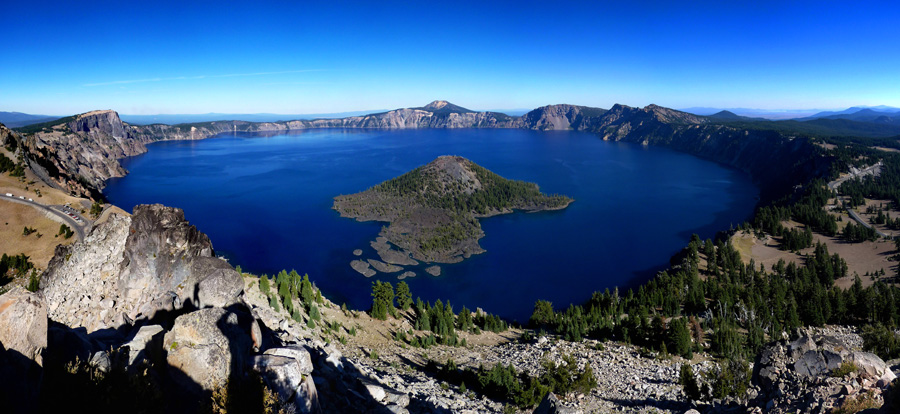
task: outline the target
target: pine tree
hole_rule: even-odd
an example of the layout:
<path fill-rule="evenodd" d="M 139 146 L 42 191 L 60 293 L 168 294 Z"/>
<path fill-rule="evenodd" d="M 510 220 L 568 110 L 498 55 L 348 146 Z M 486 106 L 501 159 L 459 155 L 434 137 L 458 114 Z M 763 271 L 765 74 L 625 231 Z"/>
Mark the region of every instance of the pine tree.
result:
<path fill-rule="evenodd" d="M 532 327 L 544 327 L 554 322 L 554 310 L 551 302 L 543 300 L 539 300 L 535 302 L 533 313 L 530 318 L 529 323 Z"/>
<path fill-rule="evenodd" d="M 412 304 L 411 292 L 407 283 L 403 281 L 398 283 L 397 288 L 396 301 L 397 299 L 398 308 L 402 311 L 406 311 Z"/>
<path fill-rule="evenodd" d="M 373 290 L 372 294 L 373 300 L 373 304 L 370 313 L 373 318 L 382 320 L 386 320 L 388 315 L 394 313 L 394 307 L 393 303 L 394 299 L 394 293 L 392 285 L 388 282 L 375 281 L 373 284 Z"/>
<path fill-rule="evenodd" d="M 691 335 L 687 327 L 684 318 L 678 318 L 680 319 L 675 319 L 670 322 L 670 342 L 672 345 L 672 352 L 689 360 L 693 358 Z"/>
<path fill-rule="evenodd" d="M 308 274 L 304 274 L 300 283 L 300 290 L 299 294 L 304 304 L 307 308 L 311 305 L 313 298 L 314 294 L 313 293 L 312 285 L 309 279 Z"/>

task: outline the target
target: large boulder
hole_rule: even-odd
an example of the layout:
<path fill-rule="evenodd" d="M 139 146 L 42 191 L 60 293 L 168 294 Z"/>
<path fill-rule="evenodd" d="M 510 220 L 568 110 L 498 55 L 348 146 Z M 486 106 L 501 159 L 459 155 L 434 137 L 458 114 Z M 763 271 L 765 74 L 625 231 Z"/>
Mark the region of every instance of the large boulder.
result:
<path fill-rule="evenodd" d="M 167 359 L 173 378 L 187 388 L 199 387 L 204 390 L 212 390 L 217 386 L 224 386 L 233 375 L 238 375 L 251 355 L 252 343 L 250 336 L 250 316 L 244 312 L 227 310 L 220 308 L 207 308 L 182 315 L 176 318 L 172 329 L 164 335 L 163 348 L 167 353 Z"/>
<path fill-rule="evenodd" d="M 812 349 L 807 351 L 794 362 L 794 370 L 797 375 L 803 378 L 808 378 L 815 377 L 826 374 L 839 367 L 844 361 L 844 357 L 837 353 L 827 350 L 820 350 Z"/>
<path fill-rule="evenodd" d="M 40 294 L 30 292 L 18 287 L 0 296 L 0 400 L 3 412 L 32 412 L 40 389 L 42 375 L 43 351 L 47 346 L 47 312 Z"/>
<path fill-rule="evenodd" d="M 72 328 L 83 327 L 90 333 L 142 321 L 169 326 L 171 316 L 186 308 L 225 307 L 238 302 L 243 289 L 241 276 L 228 263 L 216 258 L 209 238 L 186 221 L 182 210 L 158 205 L 136 206 L 132 217 L 112 215 L 108 221 L 95 228 L 83 242 L 58 248 L 42 279 L 42 288 L 46 293 L 50 318 Z"/>
<path fill-rule="evenodd" d="M 898 377 L 893 373 L 888 365 L 879 357 L 873 353 L 856 351 L 849 355 L 848 360 L 855 364 L 861 377 L 876 380 L 883 379 L 887 384 Z"/>
<path fill-rule="evenodd" d="M 282 403 L 292 404 L 299 413 L 314 413 L 320 411 L 317 390 L 310 374 L 314 370 L 308 350 L 298 346 L 290 346 L 282 348 L 272 348 L 253 358 L 253 369 L 258 372 L 268 386 L 276 392 Z"/>
<path fill-rule="evenodd" d="M 196 296 L 191 298 L 200 308 L 207 307 L 226 307 L 237 302 L 240 295 L 243 291 L 243 277 L 227 263 L 217 258 L 197 258 L 192 265 L 192 274 L 202 277 L 197 284 Z"/>
<path fill-rule="evenodd" d="M 7 353 L 16 352 L 38 365 L 42 365 L 42 352 L 47 346 L 47 339 L 48 325 L 47 310 L 42 297 L 39 293 L 31 293 L 19 286 L 0 296 L 0 342 Z"/>

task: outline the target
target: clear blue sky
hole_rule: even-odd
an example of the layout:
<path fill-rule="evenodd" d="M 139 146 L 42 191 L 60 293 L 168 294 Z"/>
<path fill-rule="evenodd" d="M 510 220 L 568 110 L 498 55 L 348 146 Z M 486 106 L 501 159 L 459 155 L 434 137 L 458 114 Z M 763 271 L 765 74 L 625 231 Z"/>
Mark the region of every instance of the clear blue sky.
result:
<path fill-rule="evenodd" d="M 111 108 L 126 114 L 188 113 L 317 113 L 418 106 L 440 98 L 474 109 L 532 108 L 557 102 L 606 107 L 619 103 L 640 107 L 652 103 L 675 108 L 698 106 L 777 109 L 838 108 L 861 104 L 900 106 L 900 6 L 893 2 L 747 2 L 715 1 L 611 2 L 420 2 L 264 1 L 235 5 L 228 2 L 34 1 L 4 1 L 2 8 L 3 62 L 0 66 L 0 110 L 59 115 Z"/>

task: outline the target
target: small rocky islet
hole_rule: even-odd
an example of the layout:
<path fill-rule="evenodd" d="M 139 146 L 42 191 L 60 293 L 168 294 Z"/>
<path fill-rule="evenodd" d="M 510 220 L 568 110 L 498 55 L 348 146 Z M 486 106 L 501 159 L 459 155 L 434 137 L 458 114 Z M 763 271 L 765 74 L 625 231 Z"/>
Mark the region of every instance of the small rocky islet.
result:
<path fill-rule="evenodd" d="M 353 260 L 350 267 L 368 277 L 374 274 L 369 265 L 379 272 L 396 273 L 405 269 L 401 266 L 414 266 L 420 263 L 455 263 L 485 251 L 477 241 L 485 236 L 478 219 L 520 210 L 531 212 L 565 209 L 574 199 L 560 195 L 547 195 L 541 192 L 537 184 L 506 179 L 460 156 L 441 156 L 431 162 L 398 177 L 384 182 L 359 193 L 335 197 L 333 207 L 343 217 L 354 218 L 360 221 L 377 221 L 388 222 L 371 246 L 382 260 Z M 439 266 L 432 265 L 423 270 L 434 277 L 442 273 Z"/>

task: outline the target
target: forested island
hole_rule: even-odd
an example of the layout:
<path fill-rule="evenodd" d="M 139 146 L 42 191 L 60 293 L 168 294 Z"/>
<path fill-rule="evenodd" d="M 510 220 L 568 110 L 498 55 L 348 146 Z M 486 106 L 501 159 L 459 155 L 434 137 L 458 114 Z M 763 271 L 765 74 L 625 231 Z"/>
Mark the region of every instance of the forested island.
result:
<path fill-rule="evenodd" d="M 410 265 L 416 262 L 454 263 L 484 251 L 477 242 L 484 234 L 477 219 L 524 209 L 530 212 L 564 209 L 574 200 L 563 195 L 544 195 L 536 184 L 506 179 L 462 157 L 456 156 L 441 156 L 430 163 L 359 193 L 335 197 L 333 208 L 344 217 L 355 218 L 360 221 L 382 221 L 391 223 L 382 229 L 379 239 L 372 244 L 383 260 L 390 264 Z M 387 242 L 399 248 L 400 253 L 393 249 Z"/>

